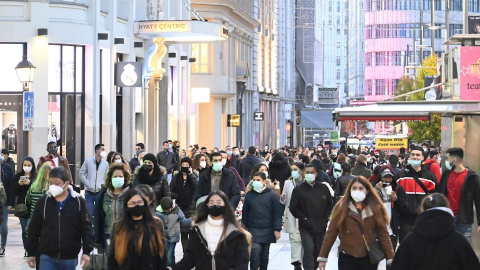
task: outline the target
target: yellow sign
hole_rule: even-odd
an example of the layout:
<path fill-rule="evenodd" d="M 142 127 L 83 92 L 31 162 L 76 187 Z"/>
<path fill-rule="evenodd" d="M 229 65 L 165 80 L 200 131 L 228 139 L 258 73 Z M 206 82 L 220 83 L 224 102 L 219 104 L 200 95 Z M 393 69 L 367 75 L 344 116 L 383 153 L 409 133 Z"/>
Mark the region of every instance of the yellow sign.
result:
<path fill-rule="evenodd" d="M 139 22 L 135 23 L 135 27 L 136 33 L 156 33 L 177 32 L 190 32 L 190 23 L 187 21 L 146 21 L 144 22 Z"/>
<path fill-rule="evenodd" d="M 227 117 L 227 127 L 240 127 L 240 115 L 234 114 L 228 114 Z"/>
<path fill-rule="evenodd" d="M 383 150 L 395 149 L 399 149 L 403 146 L 406 150 L 408 147 L 408 138 L 376 138 L 376 149 Z"/>

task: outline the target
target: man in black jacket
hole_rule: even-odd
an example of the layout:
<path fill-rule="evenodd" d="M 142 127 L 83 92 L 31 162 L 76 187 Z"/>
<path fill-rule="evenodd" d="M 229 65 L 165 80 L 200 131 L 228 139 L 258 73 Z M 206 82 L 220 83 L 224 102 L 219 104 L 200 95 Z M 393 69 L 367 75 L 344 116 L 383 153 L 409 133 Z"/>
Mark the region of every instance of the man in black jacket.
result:
<path fill-rule="evenodd" d="M 176 154 L 170 151 L 169 142 L 164 140 L 163 145 L 163 151 L 157 153 L 156 158 L 158 162 L 159 165 L 165 167 L 166 169 L 166 175 L 168 183 L 169 184 L 171 183 L 172 175 L 173 172 L 177 170 L 178 164 L 178 160 Z"/>
<path fill-rule="evenodd" d="M 454 214 L 455 229 L 466 237 L 471 244 L 472 225 L 474 220 L 474 214 L 473 207 L 474 203 L 477 214 L 478 226 L 477 231 L 480 235 L 480 180 L 478 175 L 472 170 L 466 168 L 463 164 L 464 151 L 460 148 L 451 148 L 447 150 L 447 155 L 445 165 L 447 170 L 442 173 L 441 181 L 437 187 L 437 192 L 444 194 L 449 201 L 450 207 Z"/>
<path fill-rule="evenodd" d="M 240 188 L 237 182 L 235 174 L 230 170 L 223 167 L 221 154 L 217 152 L 212 153 L 210 158 L 212 163 L 212 165 L 205 173 L 201 175 L 198 183 L 196 188 L 194 197 L 196 202 L 202 197 L 209 195 L 213 191 L 220 190 L 226 194 L 230 201 L 230 202 L 235 209 L 239 203 L 240 197 Z"/>
<path fill-rule="evenodd" d="M 93 248 L 94 233 L 90 215 L 85 200 L 77 193 L 73 189 L 70 185 L 70 177 L 67 171 L 64 167 L 56 167 L 49 173 L 50 181 L 50 186 L 46 196 L 39 199 L 37 203 L 31 220 L 28 229 L 28 240 L 27 251 L 29 256 L 28 260 L 28 264 L 31 268 L 35 268 L 37 262 L 40 264 L 40 269 L 56 269 L 75 270 L 79 251 L 83 249 L 83 254 L 79 263 L 85 268 L 89 265 L 90 260 L 89 255 Z M 39 262 L 36 261 L 36 257 L 40 258 Z"/>
<path fill-rule="evenodd" d="M 422 148 L 417 146 L 413 146 L 408 161 L 409 165 L 407 165 L 405 169 L 396 175 L 397 180 L 397 184 L 401 186 L 406 192 L 406 201 L 405 208 L 400 210 L 400 225 L 399 238 L 400 243 L 406 235 L 411 231 L 416 220 L 417 215 L 420 213 L 420 206 L 423 199 L 429 194 L 434 192 L 437 184 L 436 178 L 433 173 L 428 170 L 422 163 L 424 159 L 424 152 Z"/>
<path fill-rule="evenodd" d="M 0 159 L 0 180 L 3 184 L 5 192 L 7 199 L 5 205 L 3 205 L 0 213 L 3 218 L 0 226 L 1 236 L 0 257 L 5 257 L 5 247 L 7 242 L 8 228 L 8 218 L 9 212 L 14 204 L 15 199 L 14 190 L 14 171 L 12 167 L 8 164 Z"/>
<path fill-rule="evenodd" d="M 238 167 L 238 171 L 244 182 L 245 186 L 246 187 L 247 187 L 250 181 L 250 175 L 253 168 L 257 163 L 261 162 L 255 157 L 256 149 L 253 145 L 248 148 L 248 153 L 246 157 L 242 159 Z"/>
<path fill-rule="evenodd" d="M 332 197 L 327 183 L 322 183 L 315 181 L 317 174 L 314 166 L 310 165 L 305 165 L 305 182 L 299 185 L 293 190 L 290 205 L 290 210 L 294 217 L 298 218 L 299 224 L 300 235 L 304 252 L 303 259 L 303 265 L 305 270 L 311 270 L 319 268 L 316 259 L 320 251 L 330 215 L 334 205 L 333 204 Z"/>

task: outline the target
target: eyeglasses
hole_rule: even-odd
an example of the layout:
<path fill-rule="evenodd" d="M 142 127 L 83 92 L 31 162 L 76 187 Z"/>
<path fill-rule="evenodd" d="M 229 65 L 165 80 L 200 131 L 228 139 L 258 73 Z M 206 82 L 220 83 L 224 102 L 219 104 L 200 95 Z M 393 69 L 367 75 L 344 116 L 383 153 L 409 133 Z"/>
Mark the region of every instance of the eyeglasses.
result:
<path fill-rule="evenodd" d="M 131 207 L 138 206 L 136 205 L 142 206 L 144 205 L 144 201 L 142 200 L 138 200 L 140 201 L 134 201 L 127 203 L 127 206 Z"/>

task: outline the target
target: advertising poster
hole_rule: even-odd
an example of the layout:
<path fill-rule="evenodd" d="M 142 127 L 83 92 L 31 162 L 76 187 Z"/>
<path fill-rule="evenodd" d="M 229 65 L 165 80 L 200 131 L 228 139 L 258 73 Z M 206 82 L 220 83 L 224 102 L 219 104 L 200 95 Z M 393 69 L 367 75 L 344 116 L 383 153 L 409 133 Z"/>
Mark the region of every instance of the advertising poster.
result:
<path fill-rule="evenodd" d="M 480 47 L 474 46 L 464 46 L 460 48 L 460 68 L 459 72 L 460 80 L 460 100 L 480 100 Z"/>

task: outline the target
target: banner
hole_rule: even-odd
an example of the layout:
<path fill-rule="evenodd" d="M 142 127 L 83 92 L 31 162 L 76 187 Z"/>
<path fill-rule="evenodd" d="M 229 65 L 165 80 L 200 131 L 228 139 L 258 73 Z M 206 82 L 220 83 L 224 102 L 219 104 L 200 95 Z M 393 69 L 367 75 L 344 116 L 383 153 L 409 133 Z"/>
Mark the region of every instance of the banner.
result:
<path fill-rule="evenodd" d="M 408 150 L 408 138 L 397 138 L 393 137 L 387 138 L 389 137 L 382 138 L 377 137 L 375 140 L 376 144 L 376 150 L 383 150 L 388 154 L 398 154 L 401 147 L 403 147 Z"/>

